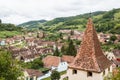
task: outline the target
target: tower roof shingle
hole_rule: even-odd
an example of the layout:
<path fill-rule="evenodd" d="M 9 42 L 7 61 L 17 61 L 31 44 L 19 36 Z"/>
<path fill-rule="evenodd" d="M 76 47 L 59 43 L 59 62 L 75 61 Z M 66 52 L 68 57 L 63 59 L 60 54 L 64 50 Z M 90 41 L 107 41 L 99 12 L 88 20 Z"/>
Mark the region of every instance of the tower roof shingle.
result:
<path fill-rule="evenodd" d="M 73 63 L 70 64 L 69 67 L 70 68 L 83 70 L 87 71 L 100 72 L 104 71 L 106 68 L 110 67 L 112 63 L 107 59 L 103 53 L 101 48 L 100 45 L 97 35 L 96 31 L 93 25 L 92 19 L 89 19 L 87 24 L 87 28 L 84 33 L 84 35 L 79 51 L 76 56 L 73 62 Z"/>

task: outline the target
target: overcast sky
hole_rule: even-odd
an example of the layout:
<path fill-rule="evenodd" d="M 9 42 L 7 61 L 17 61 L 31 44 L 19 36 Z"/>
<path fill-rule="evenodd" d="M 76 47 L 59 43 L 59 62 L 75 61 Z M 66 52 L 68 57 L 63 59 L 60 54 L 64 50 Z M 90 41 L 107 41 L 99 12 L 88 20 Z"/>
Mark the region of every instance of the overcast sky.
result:
<path fill-rule="evenodd" d="M 0 20 L 1 18 L 4 23 L 11 23 L 18 24 L 32 20 L 37 20 L 44 19 L 48 20 L 58 17 L 73 16 L 78 15 L 84 13 L 96 11 L 101 11 L 110 10 L 114 8 L 120 8 L 120 0 L 0 0 Z"/>

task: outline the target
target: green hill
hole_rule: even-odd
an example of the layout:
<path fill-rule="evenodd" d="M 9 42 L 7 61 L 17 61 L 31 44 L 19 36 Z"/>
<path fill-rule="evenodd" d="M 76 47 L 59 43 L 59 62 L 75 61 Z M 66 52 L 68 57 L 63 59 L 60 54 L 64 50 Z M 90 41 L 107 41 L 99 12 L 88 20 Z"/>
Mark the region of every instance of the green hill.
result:
<path fill-rule="evenodd" d="M 106 11 L 98 11 L 90 13 L 87 13 L 75 16 L 68 17 L 64 17 L 56 18 L 52 20 L 48 21 L 43 22 L 45 23 L 39 24 L 35 21 L 31 23 L 33 24 L 31 25 L 27 23 L 23 23 L 26 24 L 23 26 L 28 26 L 28 28 L 32 28 L 35 27 L 33 28 L 37 27 L 35 26 L 40 27 L 38 28 L 46 31 L 57 31 L 63 29 L 76 29 L 81 31 L 85 29 L 86 25 L 86 23 L 89 17 L 91 16 L 92 18 L 97 31 L 99 32 L 103 31 L 101 32 L 110 33 L 118 33 L 119 35 L 120 31 L 120 9 L 112 9 L 114 10 Z"/>
<path fill-rule="evenodd" d="M 20 27 L 18 27 L 13 24 L 0 23 L 0 40 L 1 38 L 5 38 L 14 37 L 12 36 L 18 35 L 22 33 L 22 28 Z"/>
<path fill-rule="evenodd" d="M 40 20 L 36 21 L 31 21 L 23 23 L 17 26 L 25 27 L 29 29 L 36 28 L 42 27 L 40 26 L 45 22 L 47 21 L 45 20 Z"/>

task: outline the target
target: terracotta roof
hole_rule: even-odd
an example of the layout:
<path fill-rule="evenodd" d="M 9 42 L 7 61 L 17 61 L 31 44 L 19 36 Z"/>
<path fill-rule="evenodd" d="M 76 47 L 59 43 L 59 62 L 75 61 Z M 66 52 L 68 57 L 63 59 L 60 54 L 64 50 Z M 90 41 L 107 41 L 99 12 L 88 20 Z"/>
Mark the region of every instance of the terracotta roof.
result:
<path fill-rule="evenodd" d="M 38 77 L 43 75 L 43 73 L 38 70 L 30 69 L 25 69 L 25 70 L 29 75 L 31 77 L 35 76 Z"/>
<path fill-rule="evenodd" d="M 63 55 L 61 59 L 63 60 L 61 61 L 64 61 L 68 63 L 72 63 L 74 59 L 74 56 Z"/>
<path fill-rule="evenodd" d="M 100 45 L 97 35 L 95 28 L 93 26 L 92 19 L 89 19 L 88 22 L 86 31 L 85 31 L 83 39 L 79 50 L 76 57 L 75 58 L 73 62 L 69 67 L 70 68 L 78 69 L 83 70 L 96 72 L 100 72 L 104 71 L 104 70 L 112 65 L 112 62 L 111 62 L 107 59 L 103 53 L 101 48 Z"/>
<path fill-rule="evenodd" d="M 120 50 L 115 49 L 112 51 L 116 58 L 120 58 Z"/>
<path fill-rule="evenodd" d="M 48 56 L 44 58 L 43 61 L 45 67 L 47 68 L 51 68 L 52 66 L 57 67 L 59 65 L 60 61 L 60 57 L 54 56 Z"/>
<path fill-rule="evenodd" d="M 120 61 L 119 61 L 115 59 L 113 60 L 112 60 L 115 65 L 120 65 Z"/>

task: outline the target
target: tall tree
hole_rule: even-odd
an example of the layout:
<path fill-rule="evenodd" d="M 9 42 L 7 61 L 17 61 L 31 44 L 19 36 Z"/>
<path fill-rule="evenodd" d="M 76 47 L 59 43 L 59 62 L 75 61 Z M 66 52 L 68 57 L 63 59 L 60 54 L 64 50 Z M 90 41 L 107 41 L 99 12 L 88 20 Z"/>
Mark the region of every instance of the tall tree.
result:
<path fill-rule="evenodd" d="M 66 49 L 64 45 L 63 45 L 61 49 L 61 53 L 64 54 L 66 53 Z"/>
<path fill-rule="evenodd" d="M 59 49 L 58 51 L 58 47 L 57 46 L 54 52 L 53 56 L 59 56 L 60 54 Z"/>
<path fill-rule="evenodd" d="M 60 33 L 59 34 L 60 39 L 63 39 L 63 35 L 64 34 Z"/>
<path fill-rule="evenodd" d="M 72 40 L 70 40 L 70 43 L 69 41 L 68 46 L 66 51 L 66 55 L 68 55 L 75 56 L 77 52 L 77 51 L 75 47 L 75 45 L 74 45 Z"/>
<path fill-rule="evenodd" d="M 3 80 L 17 80 L 19 76 L 20 77 L 22 75 L 21 68 L 17 62 L 17 61 L 14 60 L 9 52 L 4 50 L 0 50 L 0 79 Z"/>
<path fill-rule="evenodd" d="M 2 21 L 0 18 L 0 23 L 1 25 Z"/>
<path fill-rule="evenodd" d="M 60 73 L 56 71 L 53 71 L 51 75 L 51 80 L 59 80 L 60 78 Z"/>
<path fill-rule="evenodd" d="M 70 35 L 74 35 L 74 30 L 71 30 L 70 33 Z"/>

